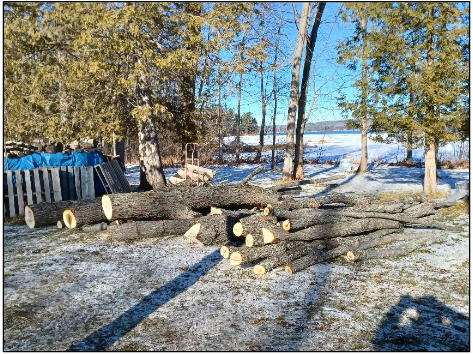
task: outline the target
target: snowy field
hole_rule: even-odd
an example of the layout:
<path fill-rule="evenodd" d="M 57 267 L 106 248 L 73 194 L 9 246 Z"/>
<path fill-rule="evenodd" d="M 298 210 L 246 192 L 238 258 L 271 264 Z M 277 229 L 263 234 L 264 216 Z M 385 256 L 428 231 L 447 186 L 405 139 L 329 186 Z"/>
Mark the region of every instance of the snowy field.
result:
<path fill-rule="evenodd" d="M 338 161 L 343 158 L 349 159 L 355 162 L 359 162 L 361 154 L 361 149 L 360 145 L 361 137 L 360 133 L 355 131 L 347 132 L 322 132 L 306 133 L 304 136 L 304 144 L 309 147 L 306 149 L 304 158 L 307 160 L 330 161 Z M 370 162 L 386 163 L 403 161 L 406 155 L 406 149 L 400 144 L 386 144 L 376 142 L 369 138 L 368 141 L 368 158 Z M 469 160 L 469 141 L 466 142 L 457 142 L 444 145 L 439 148 L 439 159 L 442 161 L 451 160 L 449 161 Z M 242 136 L 241 141 L 246 144 L 251 145 L 259 145 L 259 136 Z M 423 146 L 413 149 L 413 160 L 418 161 L 422 161 L 424 152 Z M 285 135 L 276 135 L 276 144 L 284 144 L 286 139 Z M 265 145 L 272 145 L 272 135 L 266 135 L 264 141 Z M 254 157 L 255 153 L 246 153 L 242 155 L 243 160 Z M 262 156 L 268 160 L 271 156 L 271 151 L 265 151 Z M 233 137 L 228 137 L 223 140 L 227 144 L 231 143 L 235 138 Z M 224 157 L 229 161 L 233 160 L 232 156 L 228 155 Z"/>
<path fill-rule="evenodd" d="M 219 255 L 217 246 L 199 247 L 192 245 L 182 236 L 119 243 L 104 232 L 91 233 L 47 227 L 31 230 L 22 224 L 4 226 L 4 351 L 21 351 L 107 350 L 116 351 L 282 351 L 363 351 L 367 350 L 410 351 L 469 351 L 469 217 L 467 213 L 436 215 L 433 219 L 460 228 L 455 232 L 426 229 L 407 229 L 407 233 L 442 233 L 445 241 L 399 258 L 349 263 L 342 258 L 326 264 L 318 264 L 291 276 L 279 268 L 262 277 L 256 277 L 249 267 L 233 267 Z M 322 195 L 334 192 L 347 192 L 377 194 L 384 192 L 416 193 L 422 191 L 422 169 L 390 166 L 374 163 L 367 174 L 359 176 L 329 164 L 305 165 L 306 178 L 340 175 L 340 179 L 325 185 L 304 185 L 298 198 Z M 238 183 L 258 165 L 244 164 L 239 166 L 210 166 L 217 172 L 213 183 Z M 452 192 L 456 183 L 469 179 L 469 170 L 440 170 L 439 190 L 446 195 Z M 325 144 L 325 156 L 356 157 L 356 146 L 333 141 L 333 145 Z M 250 181 L 265 188 L 281 178 L 281 172 L 267 170 Z M 127 180 L 136 185 L 139 180 L 139 167 L 129 165 L 126 171 Z M 176 167 L 164 170 L 168 177 L 177 172 Z M 380 146 L 377 151 L 385 155 L 388 151 Z"/>

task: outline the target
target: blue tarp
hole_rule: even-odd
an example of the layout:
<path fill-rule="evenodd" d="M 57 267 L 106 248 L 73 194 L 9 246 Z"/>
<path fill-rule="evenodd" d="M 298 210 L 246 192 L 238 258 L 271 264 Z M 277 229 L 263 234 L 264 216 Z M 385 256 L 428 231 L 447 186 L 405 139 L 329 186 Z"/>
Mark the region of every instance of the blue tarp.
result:
<path fill-rule="evenodd" d="M 58 153 L 36 153 L 20 158 L 4 158 L 4 171 L 9 170 L 25 170 L 34 169 L 40 167 L 49 167 L 72 166 L 93 166 L 103 162 L 103 157 L 101 153 L 96 151 L 97 152 L 73 152 L 72 154 Z"/>

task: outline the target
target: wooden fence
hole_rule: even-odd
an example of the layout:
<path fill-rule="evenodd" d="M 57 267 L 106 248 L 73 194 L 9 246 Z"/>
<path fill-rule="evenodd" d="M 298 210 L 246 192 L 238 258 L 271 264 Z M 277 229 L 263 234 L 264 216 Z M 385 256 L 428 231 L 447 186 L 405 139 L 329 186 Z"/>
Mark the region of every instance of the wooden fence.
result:
<path fill-rule="evenodd" d="M 43 202 L 54 202 L 66 200 L 88 199 L 92 199 L 96 197 L 96 191 L 94 181 L 95 174 L 103 187 L 106 194 L 117 193 L 127 193 L 132 191 L 117 161 L 115 160 L 109 160 L 99 165 L 75 167 L 71 166 L 53 167 L 45 167 L 28 170 L 8 170 L 4 172 L 4 216 L 13 217 L 19 215 L 24 215 L 24 206 L 36 204 Z"/>
<path fill-rule="evenodd" d="M 93 166 L 82 166 L 80 167 L 65 166 L 61 167 L 46 167 L 27 170 L 8 170 L 4 172 L 4 215 L 12 217 L 19 215 L 24 215 L 24 206 L 45 202 L 55 202 L 65 200 L 88 199 L 95 198 L 95 191 L 93 170 Z"/>

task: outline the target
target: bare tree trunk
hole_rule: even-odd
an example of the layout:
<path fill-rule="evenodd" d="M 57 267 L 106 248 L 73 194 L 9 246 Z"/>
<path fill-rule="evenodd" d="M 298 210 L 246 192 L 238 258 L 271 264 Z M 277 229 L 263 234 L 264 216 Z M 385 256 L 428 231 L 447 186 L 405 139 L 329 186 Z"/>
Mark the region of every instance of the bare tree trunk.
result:
<path fill-rule="evenodd" d="M 437 172 L 435 156 L 435 142 L 429 142 L 431 143 L 426 142 L 424 160 L 425 158 L 424 175 L 424 193 L 428 195 L 436 193 L 437 183 L 436 178 L 437 180 L 436 172 Z"/>
<path fill-rule="evenodd" d="M 413 147 L 413 136 L 412 131 L 408 131 L 407 134 L 407 145 L 406 162 L 408 163 L 412 163 Z M 409 102 L 412 107 L 414 103 L 414 96 L 411 92 L 410 95 Z"/>
<path fill-rule="evenodd" d="M 362 42 L 363 40 L 362 49 L 362 81 L 361 104 L 361 108 L 362 112 L 361 119 L 361 158 L 359 167 L 357 173 L 363 173 L 367 171 L 368 158 L 367 139 L 367 75 L 367 45 L 366 41 L 367 21 L 367 15 L 361 19 L 362 33 Z"/>
<path fill-rule="evenodd" d="M 236 140 L 236 163 L 239 164 L 240 160 L 240 146 L 241 124 L 241 101 L 242 89 L 243 75 L 241 72 L 240 75 L 238 86 L 237 108 L 237 130 L 236 135 L 237 133 Z"/>
<path fill-rule="evenodd" d="M 267 105 L 265 92 L 264 89 L 264 76 L 263 67 L 261 64 L 260 83 L 260 90 L 262 109 L 262 118 L 259 136 L 259 145 L 260 149 L 257 152 L 257 154 L 255 160 L 256 162 L 260 162 L 261 158 L 262 151 L 264 144 L 265 127 L 266 111 L 266 105 Z"/>
<path fill-rule="evenodd" d="M 146 119 L 139 122 L 139 140 L 140 162 L 140 169 L 146 175 L 146 180 L 153 189 L 157 189 L 166 186 L 166 182 L 162 165 L 159 144 L 159 140 L 153 119 L 150 114 Z"/>
<path fill-rule="evenodd" d="M 221 106 L 221 85 L 220 66 L 218 69 L 218 133 L 219 153 L 219 163 L 222 164 L 223 162 L 223 146 L 222 127 Z"/>
<path fill-rule="evenodd" d="M 273 75 L 273 91 L 274 105 L 272 121 L 272 142 L 271 165 L 271 169 L 274 170 L 275 166 L 275 156 L 276 134 L 276 127 L 277 105 L 278 102 L 277 97 L 277 84 L 276 69 L 275 67 L 277 63 L 279 43 L 281 27 L 279 25 L 278 30 L 277 38 L 275 46 L 275 52 L 273 64 L 274 68 Z"/>
<path fill-rule="evenodd" d="M 283 180 L 288 180 L 292 178 L 294 148 L 294 131 L 299 91 L 299 87 L 300 65 L 303 48 L 306 41 L 307 31 L 307 26 L 310 10 L 310 3 L 304 1 L 302 9 L 302 14 L 299 23 L 299 31 L 296 49 L 294 53 L 291 85 L 290 98 L 288 110 L 287 128 L 286 137 L 286 147 L 284 164 L 283 169 Z"/>
<path fill-rule="evenodd" d="M 307 96 L 308 85 L 314 48 L 317 38 L 318 30 L 326 3 L 324 2 L 320 2 L 317 7 L 317 11 L 309 40 L 306 46 L 306 50 L 303 71 L 300 96 L 298 102 L 298 106 L 296 130 L 295 157 L 293 175 L 293 179 L 304 179 L 303 162 L 304 149 L 303 144 L 303 136 L 306 122 L 309 117 L 305 117 L 305 111 Z"/>

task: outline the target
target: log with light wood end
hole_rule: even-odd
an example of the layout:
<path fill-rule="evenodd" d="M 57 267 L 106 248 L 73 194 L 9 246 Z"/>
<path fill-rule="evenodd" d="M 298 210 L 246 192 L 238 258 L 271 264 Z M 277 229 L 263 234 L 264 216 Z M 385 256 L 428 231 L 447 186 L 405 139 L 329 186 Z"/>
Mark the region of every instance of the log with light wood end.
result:
<path fill-rule="evenodd" d="M 280 198 L 279 194 L 266 191 L 262 188 L 249 185 L 214 185 L 210 186 L 187 187 L 177 188 L 163 188 L 162 190 L 139 193 L 111 194 L 102 197 L 102 205 L 105 215 L 108 220 L 124 219 L 136 219 L 140 220 L 149 219 L 182 219 L 195 217 L 196 213 L 191 210 L 211 209 L 209 207 L 243 207 L 247 206 L 256 207 L 262 206 L 272 202 L 277 202 Z"/>
<path fill-rule="evenodd" d="M 186 237 L 192 241 L 200 245 L 225 244 L 233 239 L 233 235 L 231 231 L 234 225 L 237 221 L 236 219 L 225 215 L 210 215 L 204 217 L 186 231 L 184 235 Z"/>
<path fill-rule="evenodd" d="M 75 228 L 80 227 L 84 225 L 91 224 L 106 220 L 102 207 L 100 198 L 96 198 L 94 203 L 89 203 L 85 205 L 78 205 L 72 208 L 64 209 L 63 215 L 63 219 L 64 225 L 68 228 Z"/>
<path fill-rule="evenodd" d="M 277 223 L 276 217 L 272 216 L 263 216 L 258 214 L 239 219 L 239 222 L 234 225 L 233 230 L 234 235 L 238 237 L 243 237 L 250 233 L 254 234 L 259 233 L 262 227 L 273 225 Z"/>
<path fill-rule="evenodd" d="M 93 205 L 95 202 L 95 200 L 78 200 L 76 201 L 65 201 L 50 203 L 46 203 L 46 202 L 33 205 L 25 206 L 25 222 L 29 228 L 34 229 L 32 228 L 48 225 L 57 225 L 57 221 L 63 219 L 63 213 L 65 209 L 77 207 L 79 205 Z"/>
<path fill-rule="evenodd" d="M 263 236 L 260 234 L 247 234 L 245 238 L 245 245 L 248 247 L 259 247 L 265 245 Z"/>

